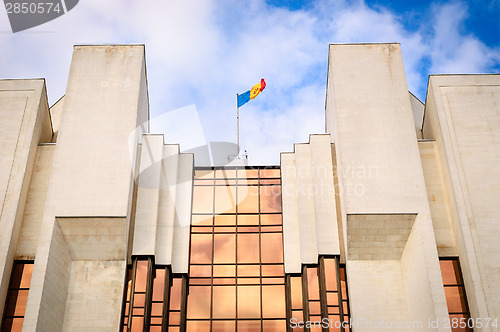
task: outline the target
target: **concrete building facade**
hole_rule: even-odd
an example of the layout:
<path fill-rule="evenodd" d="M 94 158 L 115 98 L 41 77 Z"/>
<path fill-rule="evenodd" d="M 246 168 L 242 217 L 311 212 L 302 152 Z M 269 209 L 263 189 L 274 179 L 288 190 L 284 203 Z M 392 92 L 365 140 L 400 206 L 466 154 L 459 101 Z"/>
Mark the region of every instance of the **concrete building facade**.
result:
<path fill-rule="evenodd" d="M 179 146 L 164 144 L 163 136 L 148 132 L 149 111 L 144 46 L 75 46 L 65 96 L 49 108 L 44 80 L 0 80 L 0 200 L 0 311 L 3 331 L 373 331 L 377 329 L 419 331 L 500 331 L 500 203 L 500 75 L 430 75 L 425 105 L 408 91 L 399 44 L 330 45 L 324 133 L 311 135 L 308 143 L 295 144 L 293 152 L 282 152 L 279 166 L 246 167 L 242 166 L 195 167 L 193 154 L 179 153 Z"/>

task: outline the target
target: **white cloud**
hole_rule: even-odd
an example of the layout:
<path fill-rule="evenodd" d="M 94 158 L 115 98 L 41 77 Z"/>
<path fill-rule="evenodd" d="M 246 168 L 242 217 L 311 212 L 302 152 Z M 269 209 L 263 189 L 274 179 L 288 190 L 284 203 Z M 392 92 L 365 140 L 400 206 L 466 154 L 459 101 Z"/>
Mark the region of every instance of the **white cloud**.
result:
<path fill-rule="evenodd" d="M 29 31 L 13 34 L 6 32 L 10 28 L 3 19 L 0 28 L 5 32 L 0 34 L 0 72 L 3 77 L 14 78 L 46 77 L 51 103 L 64 94 L 73 44 L 134 43 L 146 43 L 149 91 L 152 118 L 162 113 L 195 103 L 208 140 L 235 142 L 235 113 L 236 93 L 242 93 L 265 77 L 268 85 L 263 93 L 242 108 L 242 139 L 254 164 L 279 164 L 279 152 L 292 150 L 294 142 L 307 142 L 309 134 L 323 131 L 328 44 L 346 42 L 401 42 L 409 89 L 423 99 L 429 71 L 439 73 L 489 71 L 500 63 L 500 50 L 489 47 L 472 34 L 461 31 L 467 12 L 460 1 L 436 5 L 429 9 L 429 16 L 417 26 L 407 27 L 404 17 L 381 6 L 375 8 L 367 6 L 363 1 L 329 0 L 318 0 L 306 10 L 290 10 L 269 5 L 263 0 L 249 2 L 208 0 L 204 1 L 118 0 L 86 0 L 62 17 Z"/>

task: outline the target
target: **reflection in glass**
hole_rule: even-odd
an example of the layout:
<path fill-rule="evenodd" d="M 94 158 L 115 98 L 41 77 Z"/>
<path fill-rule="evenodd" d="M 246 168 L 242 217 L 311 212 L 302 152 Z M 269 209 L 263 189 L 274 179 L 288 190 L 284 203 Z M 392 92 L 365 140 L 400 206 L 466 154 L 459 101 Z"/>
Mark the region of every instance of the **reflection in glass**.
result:
<path fill-rule="evenodd" d="M 218 319 L 235 319 L 236 309 L 234 305 L 236 302 L 236 286 L 213 286 L 213 318 Z"/>
<path fill-rule="evenodd" d="M 172 281 L 171 291 L 170 302 L 170 310 L 180 310 L 181 303 L 182 289 L 182 279 L 178 278 L 174 278 Z"/>
<path fill-rule="evenodd" d="M 194 186 L 193 191 L 193 202 L 192 213 L 213 213 L 213 202 L 214 188 L 211 186 Z"/>
<path fill-rule="evenodd" d="M 258 226 L 259 224 L 259 216 L 257 215 L 248 215 L 238 214 L 237 218 L 238 220 L 238 225 L 241 226 L 251 226 L 255 225 Z"/>
<path fill-rule="evenodd" d="M 259 263 L 259 234 L 238 234 L 237 237 L 238 244 L 237 251 L 238 263 Z"/>
<path fill-rule="evenodd" d="M 238 273 L 238 277 L 256 277 L 260 276 L 260 266 L 256 265 L 238 265 L 237 269 Z"/>
<path fill-rule="evenodd" d="M 284 320 L 264 320 L 263 323 L 263 332 L 285 332 L 286 330 L 286 321 Z M 298 329 L 294 329 L 294 331 L 296 330 Z"/>
<path fill-rule="evenodd" d="M 258 178 L 258 170 L 256 169 L 239 169 L 237 174 L 239 178 L 248 179 L 254 179 Z"/>
<path fill-rule="evenodd" d="M 277 185 L 270 185 L 268 186 L 261 186 L 260 189 L 261 190 L 260 195 L 260 205 L 261 213 L 266 213 L 281 212 L 281 186 Z"/>
<path fill-rule="evenodd" d="M 262 263 L 283 263 L 283 252 L 282 233 L 261 233 L 261 243 Z"/>
<path fill-rule="evenodd" d="M 260 318 L 260 286 L 237 286 L 237 308 L 238 318 Z"/>
<path fill-rule="evenodd" d="M 212 234 L 191 234 L 191 263 L 202 264 L 212 264 Z"/>
<path fill-rule="evenodd" d="M 197 226 L 209 226 L 213 225 L 213 217 L 210 215 L 192 215 L 192 225 Z"/>
<path fill-rule="evenodd" d="M 337 290 L 337 276 L 335 259 L 324 259 L 325 271 L 325 276 L 326 290 L 328 291 L 332 291 L 336 292 Z"/>
<path fill-rule="evenodd" d="M 214 263 L 235 263 L 235 247 L 236 247 L 235 243 L 236 239 L 234 234 L 214 234 Z"/>
<path fill-rule="evenodd" d="M 188 321 L 186 327 L 186 331 L 189 332 L 205 332 L 210 331 L 210 321 Z"/>
<path fill-rule="evenodd" d="M 235 322 L 233 321 L 213 321 L 212 324 L 212 332 L 234 332 L 235 330 Z"/>
<path fill-rule="evenodd" d="M 261 321 L 245 321 L 239 320 L 237 324 L 238 330 L 238 332 L 251 332 L 260 331 L 261 327 Z"/>
<path fill-rule="evenodd" d="M 448 287 L 445 287 L 445 294 L 449 312 L 457 313 L 461 313 L 465 311 L 466 309 L 464 295 L 460 286 L 452 286 Z"/>
<path fill-rule="evenodd" d="M 236 275 L 236 269 L 235 265 L 214 265 L 213 268 L 213 273 L 214 277 L 235 277 Z"/>
<path fill-rule="evenodd" d="M 318 300 L 320 299 L 319 295 L 319 291 L 318 272 L 316 267 L 309 267 L 308 269 L 307 267 L 307 272 L 308 292 L 309 300 Z"/>
<path fill-rule="evenodd" d="M 282 223 L 281 214 L 262 214 L 261 217 L 261 224 L 264 225 L 281 225 Z"/>
<path fill-rule="evenodd" d="M 236 224 L 236 216 L 234 215 L 219 215 L 215 216 L 215 225 L 220 226 L 235 226 Z"/>
<path fill-rule="evenodd" d="M 210 286 L 189 286 L 189 293 L 187 305 L 187 319 L 206 319 L 210 318 L 211 300 L 211 290 Z"/>
<path fill-rule="evenodd" d="M 236 186 L 215 186 L 215 214 L 224 213 L 236 213 Z"/>
<path fill-rule="evenodd" d="M 266 285 L 262 287 L 262 304 L 263 318 L 278 318 L 285 317 L 286 313 L 285 314 L 286 309 L 285 304 L 286 304 L 285 297 L 285 289 L 283 285 Z"/>
<path fill-rule="evenodd" d="M 260 178 L 280 178 L 280 169 L 261 169 L 260 172 Z"/>
<path fill-rule="evenodd" d="M 258 193 L 259 187 L 257 186 L 238 186 L 237 192 L 238 198 L 238 213 L 259 213 L 259 202 L 258 197 L 259 197 Z"/>

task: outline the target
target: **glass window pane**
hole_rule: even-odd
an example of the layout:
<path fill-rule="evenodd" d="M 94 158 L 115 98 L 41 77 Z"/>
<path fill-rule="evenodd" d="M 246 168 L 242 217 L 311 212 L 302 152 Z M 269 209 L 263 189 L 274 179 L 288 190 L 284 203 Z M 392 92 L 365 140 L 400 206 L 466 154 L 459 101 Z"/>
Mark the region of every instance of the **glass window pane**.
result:
<path fill-rule="evenodd" d="M 169 317 L 169 325 L 180 325 L 180 312 L 170 312 Z"/>
<path fill-rule="evenodd" d="M 260 186 L 260 205 L 261 213 L 281 212 L 281 186 L 277 185 L 271 185 L 267 186 Z"/>
<path fill-rule="evenodd" d="M 212 234 L 191 234 L 191 254 L 190 259 L 191 263 L 202 264 L 212 264 Z"/>
<path fill-rule="evenodd" d="M 237 250 L 238 263 L 259 263 L 259 234 L 239 234 L 237 239 L 238 243 Z"/>
<path fill-rule="evenodd" d="M 212 215 L 192 215 L 192 225 L 201 226 L 209 226 L 213 225 L 213 219 Z"/>
<path fill-rule="evenodd" d="M 236 286 L 213 286 L 213 318 L 218 319 L 235 319 L 236 309 Z"/>
<path fill-rule="evenodd" d="M 212 170 L 195 170 L 194 178 L 197 179 L 213 179 L 214 177 L 214 171 Z"/>
<path fill-rule="evenodd" d="M 452 332 L 472 332 L 473 330 L 467 326 L 465 327 L 460 327 L 460 322 L 461 318 L 463 323 L 464 321 L 467 325 L 468 319 L 471 317 L 467 314 L 454 314 L 449 316 L 450 320 L 450 321 L 459 323 L 458 324 L 458 326 L 454 328 L 452 326 Z M 473 324 L 472 320 L 470 323 L 471 327 Z"/>
<path fill-rule="evenodd" d="M 261 322 L 260 320 L 256 321 L 241 321 L 241 320 L 237 322 L 238 332 L 251 332 L 260 331 L 261 329 Z"/>
<path fill-rule="evenodd" d="M 238 278 L 238 284 L 250 284 L 259 285 L 260 283 L 260 278 Z"/>
<path fill-rule="evenodd" d="M 259 186 L 238 186 L 238 213 L 258 213 L 259 211 L 258 190 Z"/>
<path fill-rule="evenodd" d="M 214 227 L 214 232 L 217 233 L 236 233 L 236 227 L 220 226 L 222 227 Z"/>
<path fill-rule="evenodd" d="M 235 255 L 236 241 L 235 243 L 236 238 L 235 234 L 214 234 L 214 263 L 235 263 Z"/>
<path fill-rule="evenodd" d="M 180 331 L 180 327 L 169 327 L 168 330 L 168 332 L 178 332 Z"/>
<path fill-rule="evenodd" d="M 267 277 L 274 276 L 284 276 L 284 269 L 283 265 L 262 265 L 262 276 L 269 276 Z"/>
<path fill-rule="evenodd" d="M 309 311 L 310 315 L 320 315 L 321 313 L 321 306 L 319 301 L 310 301 L 309 304 Z"/>
<path fill-rule="evenodd" d="M 4 324 L 3 331 L 7 332 L 9 331 L 18 332 L 22 332 L 23 318 L 5 318 L 4 320 Z"/>
<path fill-rule="evenodd" d="M 215 186 L 215 214 L 222 213 L 236 213 L 236 186 Z"/>
<path fill-rule="evenodd" d="M 217 179 L 236 178 L 236 169 L 217 169 L 215 172 L 215 176 Z"/>
<path fill-rule="evenodd" d="M 280 179 L 261 179 L 260 182 L 261 185 L 279 185 L 280 183 Z"/>
<path fill-rule="evenodd" d="M 238 232 L 245 233 L 258 233 L 260 231 L 259 226 L 254 226 L 252 227 L 238 227 Z"/>
<path fill-rule="evenodd" d="M 190 276 L 193 277 L 211 277 L 212 273 L 212 266 L 210 265 L 191 265 L 190 268 Z"/>
<path fill-rule="evenodd" d="M 440 264 L 443 281 L 444 286 L 445 285 L 456 285 L 460 283 L 460 278 L 458 274 L 459 270 L 458 268 L 458 264 L 456 260 L 440 260 Z"/>
<path fill-rule="evenodd" d="M 263 332 L 286 332 L 286 321 L 284 320 L 264 320 L 263 323 Z"/>
<path fill-rule="evenodd" d="M 245 178 L 249 179 L 254 178 L 252 179 L 258 178 L 258 169 L 239 169 L 237 174 L 239 178 Z"/>
<path fill-rule="evenodd" d="M 214 265 L 213 268 L 214 277 L 235 277 L 236 275 L 236 269 L 235 265 Z"/>
<path fill-rule="evenodd" d="M 346 317 L 349 313 L 349 310 L 347 301 L 343 301 L 343 312 Z"/>
<path fill-rule="evenodd" d="M 261 243 L 262 263 L 283 263 L 283 250 L 282 233 L 261 233 Z"/>
<path fill-rule="evenodd" d="M 280 178 L 280 169 L 261 169 L 260 172 L 260 178 Z"/>
<path fill-rule="evenodd" d="M 145 303 L 145 294 L 141 293 L 142 294 L 136 293 L 134 295 L 133 307 L 144 307 Z"/>
<path fill-rule="evenodd" d="M 238 273 L 238 277 L 259 277 L 260 275 L 260 266 L 258 265 L 238 265 L 237 268 Z"/>
<path fill-rule="evenodd" d="M 180 310 L 181 299 L 182 289 L 182 279 L 180 278 L 173 278 L 170 293 L 171 291 L 170 302 L 170 310 Z"/>
<path fill-rule="evenodd" d="M 258 226 L 259 224 L 259 216 L 257 215 L 246 215 L 238 214 L 237 218 L 238 220 L 238 225 L 241 226 L 245 225 L 246 226 L 251 226 L 253 225 Z"/>
<path fill-rule="evenodd" d="M 154 316 L 159 316 L 161 317 L 163 313 L 163 303 L 152 303 L 151 311 L 151 315 Z"/>
<path fill-rule="evenodd" d="M 218 185 L 228 186 L 230 185 L 235 186 L 237 184 L 235 179 L 219 179 L 215 181 L 215 184 Z"/>
<path fill-rule="evenodd" d="M 310 331 L 313 332 L 320 332 L 322 331 L 321 324 L 321 316 L 310 316 L 310 320 L 312 325 L 311 326 Z"/>
<path fill-rule="evenodd" d="M 308 268 L 307 267 L 307 272 L 308 292 L 309 300 L 318 300 L 320 299 L 319 294 L 319 287 L 317 269 L 316 267 L 310 268 L 312 267 Z"/>
<path fill-rule="evenodd" d="M 264 225 L 282 225 L 282 218 L 281 214 L 262 214 L 261 217 L 261 224 Z"/>
<path fill-rule="evenodd" d="M 29 290 L 11 290 L 8 295 L 8 302 L 6 312 L 6 316 L 24 316 Z"/>
<path fill-rule="evenodd" d="M 153 285 L 153 293 L 152 300 L 155 301 L 163 301 L 164 292 L 165 278 L 165 269 L 163 268 L 157 268 L 156 270 L 155 277 Z"/>
<path fill-rule="evenodd" d="M 329 329 L 329 331 L 340 332 L 341 330 L 341 328 L 340 317 L 336 315 L 329 315 L 328 317 L 330 322 Z"/>
<path fill-rule="evenodd" d="M 338 293 L 332 293 L 328 292 L 327 295 L 327 304 L 330 305 L 338 305 Z"/>
<path fill-rule="evenodd" d="M 216 216 L 215 217 L 215 225 L 220 226 L 236 226 L 236 216 L 234 215 L 218 215 Z"/>
<path fill-rule="evenodd" d="M 341 287 L 341 294 L 342 300 L 347 300 L 347 288 L 345 279 L 340 281 Z"/>
<path fill-rule="evenodd" d="M 210 321 L 187 321 L 186 327 L 186 331 L 189 332 L 203 332 L 210 331 Z"/>
<path fill-rule="evenodd" d="M 137 261 L 136 270 L 135 291 L 138 292 L 144 292 L 146 291 L 147 271 L 148 265 L 148 261 L 146 260 L 139 260 Z"/>
<path fill-rule="evenodd" d="M 235 321 L 213 321 L 212 324 L 212 332 L 228 332 L 235 331 Z"/>
<path fill-rule="evenodd" d="M 326 290 L 329 291 L 337 291 L 338 286 L 337 281 L 336 263 L 336 259 L 332 258 L 325 258 L 324 260 L 325 276 Z"/>
<path fill-rule="evenodd" d="M 236 279 L 234 278 L 216 278 L 213 280 L 213 284 L 216 285 L 235 285 L 236 283 Z"/>
<path fill-rule="evenodd" d="M 303 321 L 303 310 L 301 309 L 299 310 L 293 310 L 292 313 L 292 318 L 294 318 L 298 321 Z M 295 328 L 298 329 L 298 328 L 299 327 Z"/>
<path fill-rule="evenodd" d="M 238 318 L 260 318 L 260 286 L 238 286 L 237 289 L 238 294 L 237 297 L 237 306 Z"/>
<path fill-rule="evenodd" d="M 143 327 L 144 321 L 143 317 L 132 317 L 131 332 L 141 332 L 143 331 Z"/>
<path fill-rule="evenodd" d="M 19 288 L 29 288 L 34 264 L 32 263 L 24 263 L 22 264 L 16 264 L 16 267 L 21 265 L 22 269 L 22 276 L 20 281 Z M 13 284 L 12 288 L 16 288 Z"/>
<path fill-rule="evenodd" d="M 444 288 L 444 289 L 449 312 L 460 313 L 466 312 L 466 308 L 464 295 L 463 292 L 462 287 L 458 286 L 448 286 Z"/>
<path fill-rule="evenodd" d="M 211 304 L 210 306 L 211 298 L 211 286 L 189 286 L 189 294 L 187 298 L 187 319 L 206 319 L 210 318 L 210 314 Z"/>
<path fill-rule="evenodd" d="M 192 213 L 213 213 L 213 202 L 214 188 L 211 186 L 193 186 L 193 202 Z"/>
<path fill-rule="evenodd" d="M 290 278 L 291 286 L 291 291 L 292 309 L 301 309 L 303 305 L 302 298 L 302 281 L 301 277 L 292 277 Z"/>
<path fill-rule="evenodd" d="M 286 310 L 285 303 L 286 305 L 285 296 L 285 289 L 284 285 L 266 285 L 262 287 L 262 302 L 263 318 L 286 318 Z"/>

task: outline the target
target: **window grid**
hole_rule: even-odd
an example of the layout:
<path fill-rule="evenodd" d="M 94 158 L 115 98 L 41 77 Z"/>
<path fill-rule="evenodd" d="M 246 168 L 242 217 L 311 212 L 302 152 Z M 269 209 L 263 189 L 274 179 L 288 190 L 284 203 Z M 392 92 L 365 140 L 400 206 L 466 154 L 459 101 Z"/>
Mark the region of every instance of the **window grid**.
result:
<path fill-rule="evenodd" d="M 29 290 L 34 263 L 34 261 L 14 261 L 6 302 L 2 324 L 1 331 L 8 332 L 21 331 L 23 323 Z"/>
<path fill-rule="evenodd" d="M 447 257 L 445 258 L 440 258 L 440 265 L 446 299 L 449 313 L 449 317 L 452 322 L 458 319 L 458 322 L 465 320 L 466 324 L 471 317 L 469 309 L 459 261 L 458 257 Z M 452 324 L 450 324 L 453 332 L 463 331 L 470 332 L 474 330 L 467 326 L 465 328 L 457 327 L 454 328 Z"/>
<path fill-rule="evenodd" d="M 271 169 L 241 169 L 196 169 L 193 185 L 193 219 L 191 229 L 191 243 L 188 304 L 187 311 L 187 331 L 223 331 L 252 330 L 277 331 L 286 329 L 285 280 L 283 258 L 280 170 L 275 168 Z"/>
<path fill-rule="evenodd" d="M 165 331 L 172 331 L 177 332 L 181 330 L 182 324 L 182 315 L 186 311 L 182 309 L 185 304 L 182 299 L 185 295 L 185 278 L 181 275 L 173 275 L 169 266 L 162 266 L 154 265 L 152 257 L 133 257 L 133 264 L 128 268 L 127 275 L 125 297 L 122 320 L 122 331 L 129 331 L 133 332 L 144 331 L 158 332 Z"/>
<path fill-rule="evenodd" d="M 317 265 L 305 265 L 303 266 L 301 275 L 287 275 L 287 302 L 289 303 L 288 316 L 287 320 L 295 318 L 297 322 L 303 321 L 318 322 L 310 328 L 294 328 L 293 331 L 350 331 L 349 324 L 350 314 L 348 300 L 348 294 L 345 270 L 345 265 L 339 264 L 339 260 L 338 256 L 321 256 Z M 321 320 L 327 318 L 330 323 L 330 328 L 321 328 Z M 340 322 L 345 322 L 344 326 L 341 326 Z M 338 322 L 336 326 L 334 322 Z"/>

